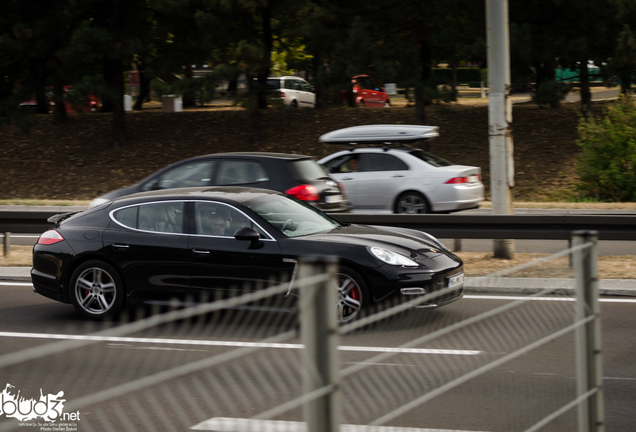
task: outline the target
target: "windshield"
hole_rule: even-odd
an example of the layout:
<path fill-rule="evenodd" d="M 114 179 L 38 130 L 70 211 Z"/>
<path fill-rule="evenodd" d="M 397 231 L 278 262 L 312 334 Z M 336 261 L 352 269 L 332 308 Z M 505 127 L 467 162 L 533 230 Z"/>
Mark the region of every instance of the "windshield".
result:
<path fill-rule="evenodd" d="M 343 225 L 316 209 L 293 198 L 280 195 L 267 195 L 247 201 L 244 204 L 262 217 L 287 237 L 296 237 L 331 231 Z"/>
<path fill-rule="evenodd" d="M 414 150 L 409 153 L 414 156 L 435 167 L 440 167 L 456 165 L 440 157 L 427 152 L 422 150 Z"/>

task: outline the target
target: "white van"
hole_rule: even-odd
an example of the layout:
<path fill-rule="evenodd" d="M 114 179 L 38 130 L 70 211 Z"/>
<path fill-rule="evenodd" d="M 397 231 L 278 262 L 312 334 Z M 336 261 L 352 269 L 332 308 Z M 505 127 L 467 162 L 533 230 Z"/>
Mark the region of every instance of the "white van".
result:
<path fill-rule="evenodd" d="M 272 77 L 268 78 L 267 83 L 269 89 L 278 93 L 285 106 L 292 108 L 306 107 L 311 108 L 315 107 L 315 93 L 311 85 L 303 79 L 293 76 L 284 76 L 282 77 Z"/>

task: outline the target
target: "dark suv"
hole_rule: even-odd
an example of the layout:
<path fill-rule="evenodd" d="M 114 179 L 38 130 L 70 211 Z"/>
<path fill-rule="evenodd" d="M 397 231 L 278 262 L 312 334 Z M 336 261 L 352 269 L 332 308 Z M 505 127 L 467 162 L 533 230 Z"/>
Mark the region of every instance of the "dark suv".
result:
<path fill-rule="evenodd" d="M 110 192 L 91 201 L 89 208 L 122 196 L 145 191 L 185 187 L 208 186 L 230 186 L 255 187 L 274 190 L 286 193 L 310 204 L 326 212 L 344 212 L 350 209 L 344 190 L 328 173 L 309 156 L 290 154 L 258 152 L 237 152 L 235 153 L 224 153 L 195 157 L 174 163 L 157 171 L 139 182 L 128 187 Z"/>

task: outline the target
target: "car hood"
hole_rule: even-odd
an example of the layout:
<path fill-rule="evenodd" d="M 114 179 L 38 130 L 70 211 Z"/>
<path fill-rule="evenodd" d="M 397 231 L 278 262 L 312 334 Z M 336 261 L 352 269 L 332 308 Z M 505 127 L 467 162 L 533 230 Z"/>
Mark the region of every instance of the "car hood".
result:
<path fill-rule="evenodd" d="M 381 227 L 362 225 L 349 225 L 327 232 L 301 237 L 306 240 L 344 244 L 354 247 L 378 247 L 402 254 L 422 263 L 433 258 L 447 258 L 461 265 L 461 260 L 433 238 L 424 233 L 414 230 L 392 227 Z"/>

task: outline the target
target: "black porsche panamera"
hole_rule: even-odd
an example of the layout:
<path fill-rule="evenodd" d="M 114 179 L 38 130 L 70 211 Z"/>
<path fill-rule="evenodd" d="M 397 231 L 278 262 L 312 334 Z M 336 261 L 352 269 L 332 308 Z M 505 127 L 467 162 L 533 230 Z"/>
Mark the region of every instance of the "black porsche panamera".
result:
<path fill-rule="evenodd" d="M 463 262 L 436 240 L 424 232 L 402 228 L 355 225 L 343 225 L 315 208 L 281 193 L 262 189 L 230 187 L 176 189 L 141 193 L 114 200 L 83 212 L 53 216 L 55 227 L 41 235 L 33 251 L 32 281 L 36 292 L 54 300 L 72 304 L 82 316 L 99 320 L 114 315 L 126 306 L 161 301 L 172 301 L 203 293 L 234 292 L 248 281 L 265 286 L 267 281 L 291 281 L 301 256 L 335 256 L 339 259 L 338 281 L 338 319 L 342 322 L 353 320 L 366 306 L 394 296 L 407 298 L 444 289 L 444 295 L 433 299 L 428 306 L 442 306 L 463 296 Z"/>

